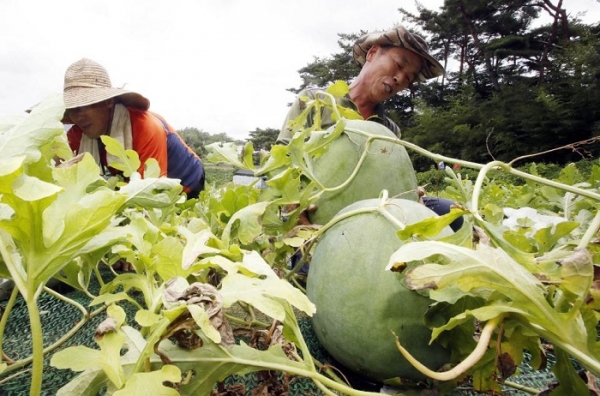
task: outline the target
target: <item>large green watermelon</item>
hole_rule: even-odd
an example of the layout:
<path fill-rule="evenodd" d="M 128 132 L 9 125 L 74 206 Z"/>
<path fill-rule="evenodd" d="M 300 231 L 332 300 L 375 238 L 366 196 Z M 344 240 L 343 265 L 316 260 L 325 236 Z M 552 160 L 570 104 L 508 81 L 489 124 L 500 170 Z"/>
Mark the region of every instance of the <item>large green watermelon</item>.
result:
<path fill-rule="evenodd" d="M 311 261 L 307 282 L 307 295 L 317 308 L 313 321 L 314 329 L 319 340 L 326 350 L 345 367 L 364 377 L 378 382 L 397 377 L 419 380 L 425 378 L 407 362 L 396 348 L 392 330 L 400 337 L 403 345 L 419 360 L 434 371 L 449 361 L 449 354 L 438 344 L 428 345 L 432 332 L 423 325 L 423 316 L 432 300 L 406 288 L 401 282 L 403 274 L 384 270 L 390 257 L 403 243 L 396 234 L 398 227 L 380 213 L 371 210 L 366 213 L 356 214 L 337 222 L 319 238 Z M 437 214 L 418 202 L 401 199 L 394 199 L 387 202 L 384 210 L 404 224 L 412 224 Z M 380 203 L 381 199 L 371 199 L 358 202 L 347 207 L 340 214 L 361 208 L 374 208 Z M 447 227 L 440 236 L 453 233 Z"/>
<path fill-rule="evenodd" d="M 401 197 L 405 199 L 417 200 L 417 179 L 412 163 L 404 147 L 395 143 L 376 140 L 368 147 L 368 153 L 357 174 L 350 184 L 338 191 L 324 193 L 317 202 L 317 210 L 308 216 L 313 224 L 325 224 L 339 211 L 348 205 L 360 200 L 378 197 L 382 190 L 387 190 L 392 197 L 405 192 Z M 345 130 L 337 139 L 330 144 L 327 152 L 315 160 L 312 165 L 314 174 L 321 183 L 329 188 L 335 187 L 345 182 L 351 175 L 356 167 L 363 152 L 367 149 L 366 144 L 367 138 L 358 134 L 352 130 L 364 131 L 372 135 L 395 138 L 394 133 L 384 126 L 373 121 L 353 120 L 347 120 Z"/>

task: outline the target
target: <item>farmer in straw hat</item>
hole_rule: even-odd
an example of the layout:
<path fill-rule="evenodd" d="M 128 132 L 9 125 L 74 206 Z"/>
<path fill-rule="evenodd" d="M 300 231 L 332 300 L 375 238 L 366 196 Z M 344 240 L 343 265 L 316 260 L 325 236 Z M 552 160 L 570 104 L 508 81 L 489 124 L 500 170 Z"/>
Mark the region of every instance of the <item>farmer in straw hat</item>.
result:
<path fill-rule="evenodd" d="M 399 25 L 386 31 L 368 33 L 360 37 L 353 46 L 353 58 L 360 71 L 350 84 L 348 96 L 336 99 L 339 105 L 356 110 L 364 119 L 382 124 L 400 137 L 400 129 L 394 121 L 387 117 L 382 103 L 415 83 L 438 77 L 444 75 L 444 68 L 429 52 L 428 46 L 422 37 Z M 289 110 L 280 133 L 277 139 L 278 143 L 288 144 L 292 137 L 291 121 L 297 118 L 306 107 L 306 103 L 299 98 L 304 97 L 315 99 L 316 92 L 325 88 L 318 87 L 306 89 L 300 92 Z M 445 199 L 424 196 L 424 190 L 419 187 L 419 193 L 424 204 L 440 215 L 448 213 L 453 202 Z M 336 123 L 330 111 L 324 109 L 321 115 L 321 126 L 323 130 Z M 455 231 L 463 225 L 463 219 L 459 218 L 450 225 Z M 306 217 L 302 216 L 300 221 L 307 221 Z M 308 210 L 317 210 L 314 206 Z"/>
<path fill-rule="evenodd" d="M 106 69 L 95 61 L 84 58 L 70 65 L 65 73 L 63 94 L 66 111 L 62 122 L 66 124 L 74 124 L 67 134 L 71 149 L 77 154 L 88 152 L 93 156 L 104 172 L 118 173 L 115 169 L 109 168 L 110 156 L 106 152 L 100 137 L 106 134 L 116 139 L 127 149 L 132 149 L 138 153 L 141 163 L 139 173 L 143 175 L 145 161 L 153 157 L 159 163 L 161 175 L 179 179 L 188 198 L 196 197 L 204 189 L 205 177 L 203 165 L 200 159 L 184 142 L 172 127 L 160 116 L 148 110 L 150 105 L 149 100 L 137 93 L 113 87 Z"/>

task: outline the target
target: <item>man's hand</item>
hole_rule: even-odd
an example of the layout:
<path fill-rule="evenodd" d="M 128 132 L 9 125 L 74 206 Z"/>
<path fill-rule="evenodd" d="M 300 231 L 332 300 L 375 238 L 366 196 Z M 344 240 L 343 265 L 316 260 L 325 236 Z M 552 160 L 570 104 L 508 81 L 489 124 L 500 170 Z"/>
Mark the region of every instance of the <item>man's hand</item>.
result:
<path fill-rule="evenodd" d="M 309 219 L 308 214 L 313 212 L 317 210 L 317 205 L 315 204 L 310 204 L 306 210 L 302 211 L 299 215 L 298 221 L 298 225 L 310 225 L 312 224 L 310 220 Z M 286 212 L 291 212 L 300 206 L 297 204 L 290 204 L 285 207 Z"/>
<path fill-rule="evenodd" d="M 419 200 L 420 203 L 423 204 L 424 204 L 423 197 L 424 196 L 426 192 L 424 188 L 420 186 L 417 189 Z"/>
<path fill-rule="evenodd" d="M 317 209 L 317 205 L 315 204 L 310 204 L 307 209 L 301 212 L 299 216 L 298 223 L 300 225 L 310 225 L 312 224 L 308 217 L 309 213 L 315 212 Z"/>
<path fill-rule="evenodd" d="M 128 272 L 133 271 L 135 270 L 134 266 L 130 263 L 124 260 L 120 260 L 114 264 L 113 263 L 112 268 L 117 271 L 121 271 Z"/>

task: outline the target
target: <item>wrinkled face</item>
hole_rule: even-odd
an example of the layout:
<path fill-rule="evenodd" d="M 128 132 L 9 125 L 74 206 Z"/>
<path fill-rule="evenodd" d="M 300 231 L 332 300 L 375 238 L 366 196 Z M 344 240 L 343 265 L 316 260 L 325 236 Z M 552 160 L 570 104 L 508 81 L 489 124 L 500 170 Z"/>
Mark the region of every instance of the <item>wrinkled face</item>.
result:
<path fill-rule="evenodd" d="M 368 95 L 373 103 L 380 103 L 392 97 L 401 91 L 409 87 L 409 85 L 417 79 L 418 75 L 421 70 L 423 61 L 422 58 L 412 51 L 399 47 L 383 47 L 376 45 L 369 49 L 365 63 L 361 71 L 361 77 L 368 82 Z"/>
<path fill-rule="evenodd" d="M 114 105 L 114 99 L 110 99 L 95 104 L 69 109 L 66 111 L 66 115 L 72 120 L 74 124 L 81 128 L 84 134 L 90 138 L 99 138 L 100 136 L 109 132 L 110 124 L 112 117 L 112 112 Z"/>

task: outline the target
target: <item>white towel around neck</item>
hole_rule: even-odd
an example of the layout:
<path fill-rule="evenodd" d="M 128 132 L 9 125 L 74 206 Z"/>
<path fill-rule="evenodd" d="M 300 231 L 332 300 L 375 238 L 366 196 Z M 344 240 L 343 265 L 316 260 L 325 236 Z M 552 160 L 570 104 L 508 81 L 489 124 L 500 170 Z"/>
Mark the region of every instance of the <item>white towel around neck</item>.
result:
<path fill-rule="evenodd" d="M 132 149 L 132 129 L 129 111 L 127 109 L 124 105 L 117 103 L 114 109 L 109 135 L 121 143 L 125 149 Z M 102 162 L 101 162 L 98 138 L 90 138 L 83 134 L 82 135 L 78 152 L 80 153 L 87 152 L 91 154 L 100 168 L 102 168 Z M 118 159 L 107 152 L 107 164 L 117 160 Z"/>

